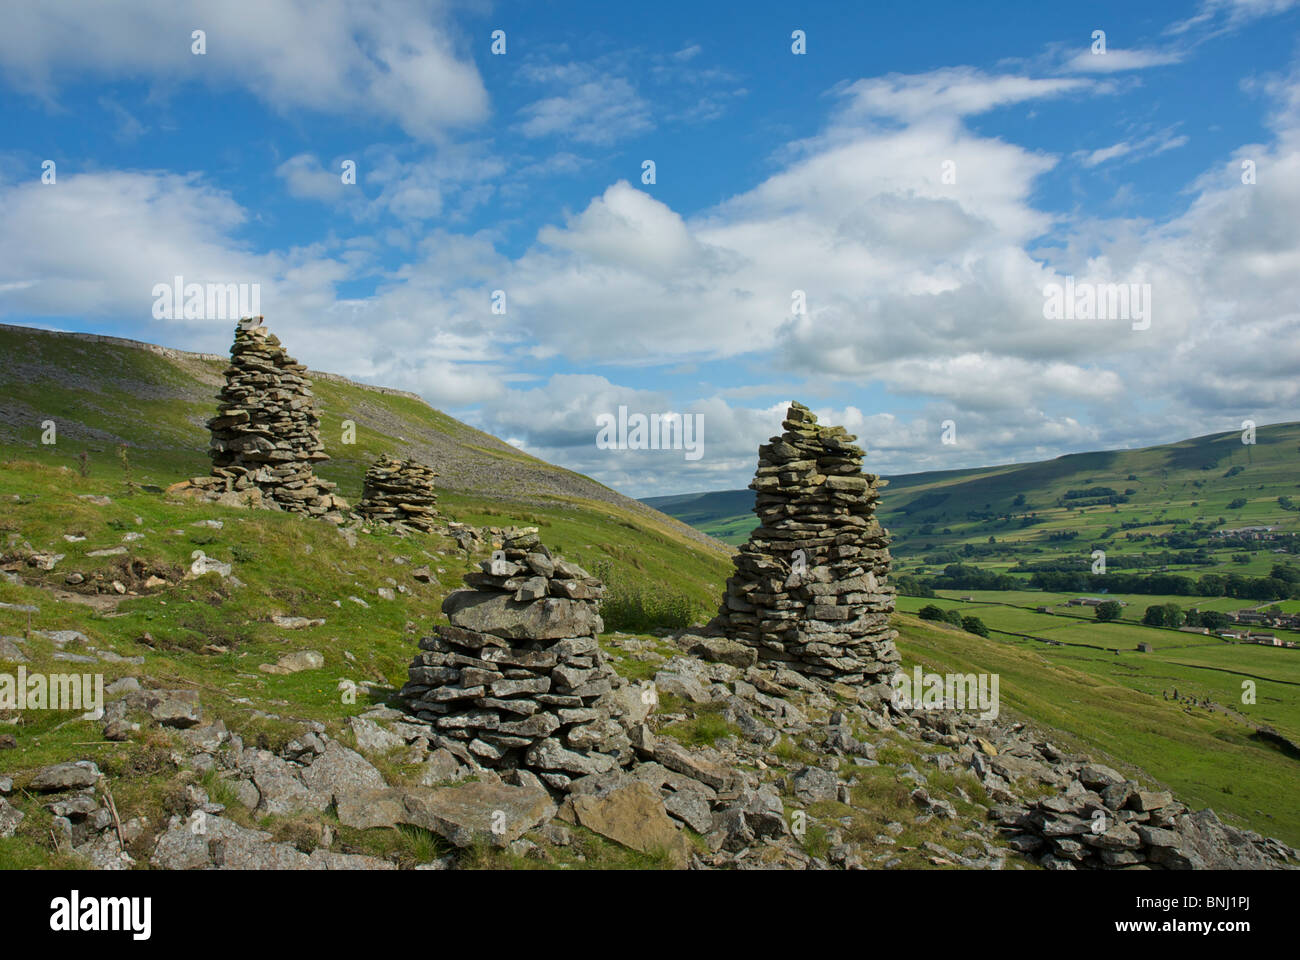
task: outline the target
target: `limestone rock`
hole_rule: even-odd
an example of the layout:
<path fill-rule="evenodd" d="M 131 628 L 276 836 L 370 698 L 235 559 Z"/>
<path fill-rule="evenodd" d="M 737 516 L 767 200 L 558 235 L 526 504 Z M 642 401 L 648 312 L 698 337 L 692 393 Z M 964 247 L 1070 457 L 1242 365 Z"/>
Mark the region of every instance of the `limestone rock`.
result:
<path fill-rule="evenodd" d="M 89 761 L 76 761 L 55 764 L 45 767 L 38 771 L 27 787 L 37 792 L 48 793 L 79 789 L 94 786 L 102 776 L 96 764 Z"/>
<path fill-rule="evenodd" d="M 505 846 L 535 827 L 554 818 L 556 808 L 548 793 L 539 787 L 523 787 L 500 783 L 473 782 L 457 786 L 430 790 L 416 788 L 406 792 L 404 822 L 438 833 L 458 847 L 470 846 L 477 837 L 497 846 Z"/>
<path fill-rule="evenodd" d="M 578 824 L 621 844 L 644 853 L 665 851 L 677 866 L 684 866 L 689 848 L 688 842 L 672 822 L 658 793 L 644 782 L 635 782 L 614 790 L 605 797 L 579 796 L 573 798 L 573 810 Z"/>

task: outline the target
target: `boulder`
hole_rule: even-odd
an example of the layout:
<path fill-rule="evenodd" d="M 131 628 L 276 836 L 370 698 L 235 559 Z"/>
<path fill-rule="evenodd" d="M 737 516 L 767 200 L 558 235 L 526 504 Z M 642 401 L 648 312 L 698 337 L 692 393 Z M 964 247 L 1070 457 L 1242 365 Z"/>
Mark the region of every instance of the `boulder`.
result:
<path fill-rule="evenodd" d="M 689 852 L 689 844 L 670 818 L 658 793 L 642 782 L 635 782 L 614 790 L 604 797 L 580 796 L 572 798 L 573 812 L 578 824 L 627 847 L 645 853 L 665 853 L 678 868 L 684 866 Z"/>

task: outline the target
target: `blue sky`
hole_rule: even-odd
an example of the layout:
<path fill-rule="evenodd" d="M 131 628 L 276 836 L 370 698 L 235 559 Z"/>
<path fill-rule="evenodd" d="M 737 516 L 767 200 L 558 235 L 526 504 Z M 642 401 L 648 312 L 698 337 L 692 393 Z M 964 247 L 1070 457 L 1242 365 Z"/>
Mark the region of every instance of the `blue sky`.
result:
<path fill-rule="evenodd" d="M 153 288 L 179 274 L 196 283 L 258 282 L 266 320 L 299 358 L 312 366 L 422 393 L 433 404 L 528 450 L 638 496 L 744 486 L 752 472 L 756 445 L 778 430 L 784 403 L 796 398 L 859 434 L 880 473 L 953 468 L 1155 442 L 1297 418 L 1300 304 L 1300 5 L 1292 0 L 1052 4 L 917 4 L 744 4 L 742 15 L 715 4 L 324 2 L 127 2 L 111 9 L 48 2 L 9 12 L 0 50 L 0 321 L 116 335 L 223 353 L 232 335 L 228 318 L 155 319 Z M 702 414 L 706 453 L 598 449 L 594 418 L 617 409 Z M 1126 316 L 1056 322 L 1043 317 L 1044 288 L 1071 275 L 1082 283 L 1146 285 L 1152 307 L 1146 328 Z M 506 53 L 491 53 L 493 30 L 505 30 Z M 492 291 L 505 290 L 506 313 L 491 312 Z M 791 52 L 793 30 L 805 31 L 806 54 Z M 356 184 L 341 183 L 343 161 L 356 163 Z M 956 444 L 940 441 L 945 420 L 956 424 Z M 194 29 L 204 30 L 205 54 L 192 52 Z M 53 160 L 56 182 L 42 183 L 42 162 Z M 792 312 L 793 291 L 804 291 L 806 313 Z M 644 160 L 656 164 L 654 184 L 641 181 Z"/>

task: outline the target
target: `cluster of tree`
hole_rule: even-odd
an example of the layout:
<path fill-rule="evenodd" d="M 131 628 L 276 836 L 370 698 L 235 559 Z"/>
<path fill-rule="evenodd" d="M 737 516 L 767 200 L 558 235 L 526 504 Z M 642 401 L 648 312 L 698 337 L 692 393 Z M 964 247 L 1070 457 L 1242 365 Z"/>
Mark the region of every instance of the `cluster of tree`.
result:
<path fill-rule="evenodd" d="M 1023 582 L 1014 577 L 962 563 L 954 563 L 946 566 L 942 575 L 929 580 L 928 584 L 932 589 L 945 590 L 1015 590 L 1022 589 Z"/>
<path fill-rule="evenodd" d="M 1173 525 L 1191 525 L 1198 528 L 1202 526 L 1208 528 L 1213 525 L 1207 523 L 1203 525 L 1199 523 L 1194 524 L 1190 520 L 1183 518 L 1169 520 L 1157 518 L 1158 519 L 1126 521 L 1121 523 L 1121 528 L 1127 530 L 1150 526 Z"/>
<path fill-rule="evenodd" d="M 1185 551 L 1174 553 L 1114 555 L 1107 557 L 1107 568 L 1116 570 L 1150 568 L 1174 565 L 1211 565 L 1217 562 L 1211 555 L 1203 551 Z M 1067 556 L 1043 561 L 1023 561 L 1010 568 L 1012 572 L 1021 573 L 1086 571 L 1091 569 L 1092 563 L 1090 556 Z"/>
<path fill-rule="evenodd" d="M 1028 585 L 1052 592 L 1104 592 L 1131 594 L 1225 597 L 1259 600 L 1274 600 L 1300 598 L 1300 572 L 1288 564 L 1276 564 L 1268 577 L 1249 577 L 1236 574 L 1207 574 L 1197 579 L 1177 574 L 1144 575 L 1121 573 L 1111 573 L 1094 575 L 1068 572 L 1037 572 L 1030 579 Z"/>
<path fill-rule="evenodd" d="M 945 622 L 971 633 L 984 637 L 989 637 L 988 627 L 976 616 L 963 616 L 959 610 L 955 609 L 946 610 L 935 605 L 926 605 L 920 610 L 918 615 L 922 619 L 930 621 Z"/>
<path fill-rule="evenodd" d="M 996 557 L 1025 552 L 1025 545 L 1013 542 L 999 543 L 991 536 L 987 542 L 980 544 L 970 543 L 962 544 L 960 548 L 941 550 L 931 553 L 927 553 L 922 557 L 926 563 L 935 566 L 947 563 L 957 563 L 964 559 L 990 557 Z"/>
<path fill-rule="evenodd" d="M 1092 506 L 1114 506 L 1129 502 L 1129 497 L 1124 495 L 1116 495 L 1114 496 L 1084 500 L 1077 500 L 1069 501 L 1065 503 L 1067 510 Z"/>
<path fill-rule="evenodd" d="M 1231 622 L 1227 615 L 1218 611 L 1200 611 L 1194 610 L 1184 611 L 1177 603 L 1150 606 L 1146 608 L 1142 622 L 1147 625 L 1177 628 L 1182 626 L 1205 627 L 1215 632 L 1225 629 Z"/>
<path fill-rule="evenodd" d="M 904 574 L 892 578 L 898 595 L 925 598 L 935 598 L 935 591 L 921 578 L 911 574 Z"/>
<path fill-rule="evenodd" d="M 1114 496 L 1118 496 L 1119 492 L 1112 488 L 1099 486 L 1081 489 L 1068 489 L 1062 499 L 1073 500 L 1087 498 L 1102 498 Z"/>

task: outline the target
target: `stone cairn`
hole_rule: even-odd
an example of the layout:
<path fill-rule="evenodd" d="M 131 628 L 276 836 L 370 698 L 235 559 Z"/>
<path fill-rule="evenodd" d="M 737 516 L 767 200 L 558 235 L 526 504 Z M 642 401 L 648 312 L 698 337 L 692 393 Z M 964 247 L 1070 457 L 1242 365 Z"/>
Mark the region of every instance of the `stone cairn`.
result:
<path fill-rule="evenodd" d="M 250 505 L 271 506 L 298 513 L 341 521 L 348 503 L 332 493 L 336 485 L 314 476 L 314 464 L 328 459 L 320 439 L 311 386 L 305 366 L 296 362 L 257 317 L 239 320 L 231 353 L 231 365 L 224 372 L 226 382 L 219 395 L 218 414 L 207 423 L 211 436 L 209 452 L 213 463 L 212 476 L 191 480 L 191 485 L 207 492 L 214 499 L 230 494 Z"/>
<path fill-rule="evenodd" d="M 490 560 L 464 578 L 469 587 L 449 594 L 441 607 L 451 624 L 422 639 L 401 694 L 409 710 L 437 731 L 430 743 L 446 748 L 466 762 L 490 768 L 531 770 L 554 789 L 565 790 L 576 777 L 608 771 L 633 760 L 631 743 L 620 719 L 627 711 L 625 694 L 641 695 L 618 677 L 596 641 L 603 627 L 597 604 L 604 586 L 578 566 L 551 555 L 533 528 L 514 529 Z"/>
<path fill-rule="evenodd" d="M 368 520 L 410 527 L 426 533 L 431 531 L 438 514 L 436 508 L 437 499 L 433 482 L 437 474 L 429 467 L 414 461 L 385 456 L 372 465 L 365 474 L 362 498 L 355 510 Z"/>
<path fill-rule="evenodd" d="M 888 534 L 873 517 L 880 483 L 876 475 L 861 473 L 864 452 L 841 426 L 819 426 L 815 415 L 805 406 L 793 402 L 783 423 L 785 432 L 759 448 L 759 466 L 750 487 L 756 491 L 755 511 L 761 522 L 735 557 L 735 575 L 728 579 L 725 600 L 712 626 L 731 638 L 756 648 L 760 658 L 830 681 L 859 684 L 886 683 L 899 660 L 888 618 L 894 607 L 894 589 L 884 583 L 889 570 Z"/>

